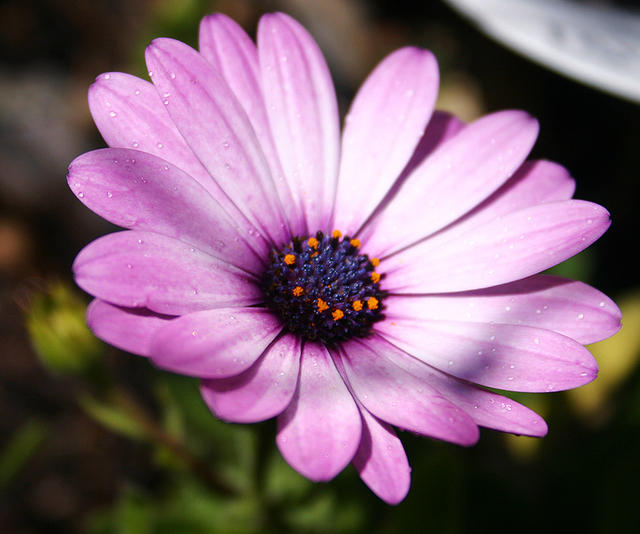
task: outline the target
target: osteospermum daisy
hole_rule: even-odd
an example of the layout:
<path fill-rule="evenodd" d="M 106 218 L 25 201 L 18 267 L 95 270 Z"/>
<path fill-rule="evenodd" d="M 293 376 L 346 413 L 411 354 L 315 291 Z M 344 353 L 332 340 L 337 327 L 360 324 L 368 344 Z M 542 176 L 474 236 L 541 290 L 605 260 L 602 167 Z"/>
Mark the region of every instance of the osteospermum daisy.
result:
<path fill-rule="evenodd" d="M 127 230 L 104 236 L 82 250 L 73 264 L 77 283 L 95 298 L 88 311 L 88 322 L 97 336 L 118 347 L 149 358 L 162 369 L 202 378 L 201 394 L 214 415 L 224 420 L 247 423 L 278 417 L 277 445 L 288 463 L 311 480 L 328 481 L 352 461 L 364 482 L 389 504 L 401 501 L 409 489 L 410 467 L 394 427 L 467 446 L 478 441 L 478 426 L 535 437 L 547 433 L 544 420 L 526 407 L 485 388 L 532 392 L 558 391 L 587 383 L 597 375 L 597 364 L 583 345 L 611 336 L 619 327 L 620 312 L 610 298 L 582 283 L 539 273 L 594 243 L 610 224 L 607 211 L 596 204 L 572 199 L 575 184 L 563 166 L 547 161 L 525 161 L 538 133 L 538 122 L 522 111 L 501 111 L 466 124 L 449 114 L 433 111 L 438 87 L 438 66 L 430 51 L 403 47 L 380 62 L 358 91 L 340 134 L 336 97 L 327 66 L 315 42 L 296 21 L 281 13 L 262 17 L 255 44 L 236 23 L 222 15 L 207 16 L 200 25 L 200 52 L 172 39 L 156 39 L 145 55 L 152 83 L 123 73 L 101 74 L 89 91 L 92 117 L 110 148 L 80 155 L 70 166 L 68 180 L 75 195 L 97 214 Z"/>

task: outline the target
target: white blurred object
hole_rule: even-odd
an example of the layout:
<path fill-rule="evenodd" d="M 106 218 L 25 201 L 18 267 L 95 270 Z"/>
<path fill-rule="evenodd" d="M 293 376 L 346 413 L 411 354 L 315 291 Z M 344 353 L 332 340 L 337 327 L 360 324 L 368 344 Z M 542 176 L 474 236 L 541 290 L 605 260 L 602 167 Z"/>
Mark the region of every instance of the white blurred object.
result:
<path fill-rule="evenodd" d="M 640 12 L 625 9 L 601 3 L 588 5 L 566 0 L 445 0 L 453 7 L 476 23 L 489 35 L 511 48 L 562 74 L 600 89 L 640 103 Z"/>

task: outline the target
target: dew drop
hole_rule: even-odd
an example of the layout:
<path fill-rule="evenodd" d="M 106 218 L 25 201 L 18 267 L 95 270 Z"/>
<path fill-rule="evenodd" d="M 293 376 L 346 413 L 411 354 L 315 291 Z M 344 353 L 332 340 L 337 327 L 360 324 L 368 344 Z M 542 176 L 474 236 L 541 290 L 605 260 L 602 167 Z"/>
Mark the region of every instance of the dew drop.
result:
<path fill-rule="evenodd" d="M 599 304 L 599 307 L 603 307 L 605 306 L 605 302 L 603 301 L 602 300 Z"/>
<path fill-rule="evenodd" d="M 164 99 L 163 102 L 163 103 L 165 106 L 169 104 L 169 100 L 168 99 Z"/>
<path fill-rule="evenodd" d="M 110 113 L 109 111 L 109 115 L 111 118 L 115 118 L 117 115 L 117 113 L 115 111 L 111 111 Z"/>
<path fill-rule="evenodd" d="M 109 80 L 111 77 L 111 75 L 109 74 L 105 74 L 103 78 L 106 80 Z"/>
<path fill-rule="evenodd" d="M 158 142 L 157 145 L 156 145 L 158 149 L 162 149 L 164 145 L 160 142 Z"/>
<path fill-rule="evenodd" d="M 84 198 L 84 193 L 81 191 L 77 193 L 77 196 L 80 198 Z"/>
<path fill-rule="evenodd" d="M 583 313 L 579 313 L 577 316 L 578 321 L 579 320 L 582 320 L 584 318 L 584 314 Z"/>
<path fill-rule="evenodd" d="M 453 360 L 449 360 L 448 363 L 449 366 L 453 366 L 454 365 L 454 361 Z"/>
<path fill-rule="evenodd" d="M 175 79 L 176 77 L 176 76 L 174 72 L 170 72 L 170 75 L 169 75 L 171 79 Z"/>
<path fill-rule="evenodd" d="M 580 375 L 582 377 L 588 376 L 588 373 L 586 372 L 581 372 Z"/>
<path fill-rule="evenodd" d="M 143 240 L 142 239 L 138 239 L 137 242 L 140 246 L 141 245 L 143 244 Z"/>
<path fill-rule="evenodd" d="M 153 76 L 153 72 L 151 71 L 148 72 L 149 77 L 152 77 Z"/>
<path fill-rule="evenodd" d="M 141 93 L 141 91 L 140 90 L 136 90 L 135 93 L 135 95 L 140 95 Z"/>
<path fill-rule="evenodd" d="M 108 191 L 107 193 L 107 197 L 110 198 L 112 198 L 113 195 L 111 191 Z"/>
<path fill-rule="evenodd" d="M 132 144 L 133 148 L 137 148 L 139 147 L 139 143 L 135 141 Z"/>

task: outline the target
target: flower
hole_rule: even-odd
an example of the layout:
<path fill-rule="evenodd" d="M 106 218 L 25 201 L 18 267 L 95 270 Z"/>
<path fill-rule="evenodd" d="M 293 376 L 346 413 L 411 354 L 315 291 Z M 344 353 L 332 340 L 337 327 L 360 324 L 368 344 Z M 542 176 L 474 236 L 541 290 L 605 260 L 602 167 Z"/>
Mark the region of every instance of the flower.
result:
<path fill-rule="evenodd" d="M 575 183 L 563 166 L 547 161 L 525 161 L 538 133 L 538 122 L 522 111 L 499 111 L 466 125 L 451 114 L 433 111 L 438 85 L 437 63 L 429 51 L 408 47 L 392 53 L 377 66 L 357 93 L 340 136 L 336 98 L 328 68 L 315 42 L 300 24 L 280 12 L 261 18 L 256 46 L 236 23 L 222 14 L 205 17 L 200 26 L 200 53 L 174 39 L 155 39 L 145 53 L 152 83 L 121 73 L 101 74 L 88 92 L 93 118 L 110 148 L 84 153 L 70 164 L 68 182 L 75 195 L 95 213 L 127 230 L 100 237 L 81 251 L 73 264 L 77 284 L 96 298 L 88 309 L 88 323 L 99 338 L 128 351 L 148 357 L 160 368 L 202 378 L 201 394 L 214 415 L 226 421 L 249 423 L 278 416 L 277 444 L 288 463 L 311 480 L 328 481 L 352 461 L 364 482 L 382 499 L 393 504 L 403 500 L 411 483 L 408 460 L 393 427 L 467 446 L 478 441 L 478 426 L 539 437 L 548 431 L 544 420 L 529 409 L 486 388 L 532 392 L 555 391 L 583 385 L 596 377 L 597 363 L 583 345 L 611 336 L 620 326 L 620 311 L 608 297 L 583 283 L 538 273 L 576 254 L 596 240 L 609 226 L 609 213 L 597 204 L 572 199 Z"/>

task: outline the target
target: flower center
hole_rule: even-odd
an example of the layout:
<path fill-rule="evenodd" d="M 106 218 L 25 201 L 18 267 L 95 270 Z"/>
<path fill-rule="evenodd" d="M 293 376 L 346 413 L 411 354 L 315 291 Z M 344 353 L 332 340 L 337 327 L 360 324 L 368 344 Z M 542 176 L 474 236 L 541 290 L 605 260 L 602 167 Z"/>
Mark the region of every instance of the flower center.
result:
<path fill-rule="evenodd" d="M 267 304 L 281 319 L 288 330 L 306 339 L 320 341 L 327 345 L 334 345 L 338 342 L 356 337 L 367 337 L 374 323 L 384 318 L 382 301 L 386 293 L 379 288 L 381 277 L 375 270 L 380 261 L 359 252 L 360 242 L 347 236 L 343 237 L 337 229 L 329 236 L 319 232 L 309 239 L 295 238 L 280 250 L 274 250 L 271 255 L 271 262 L 262 279 L 262 286 Z"/>

